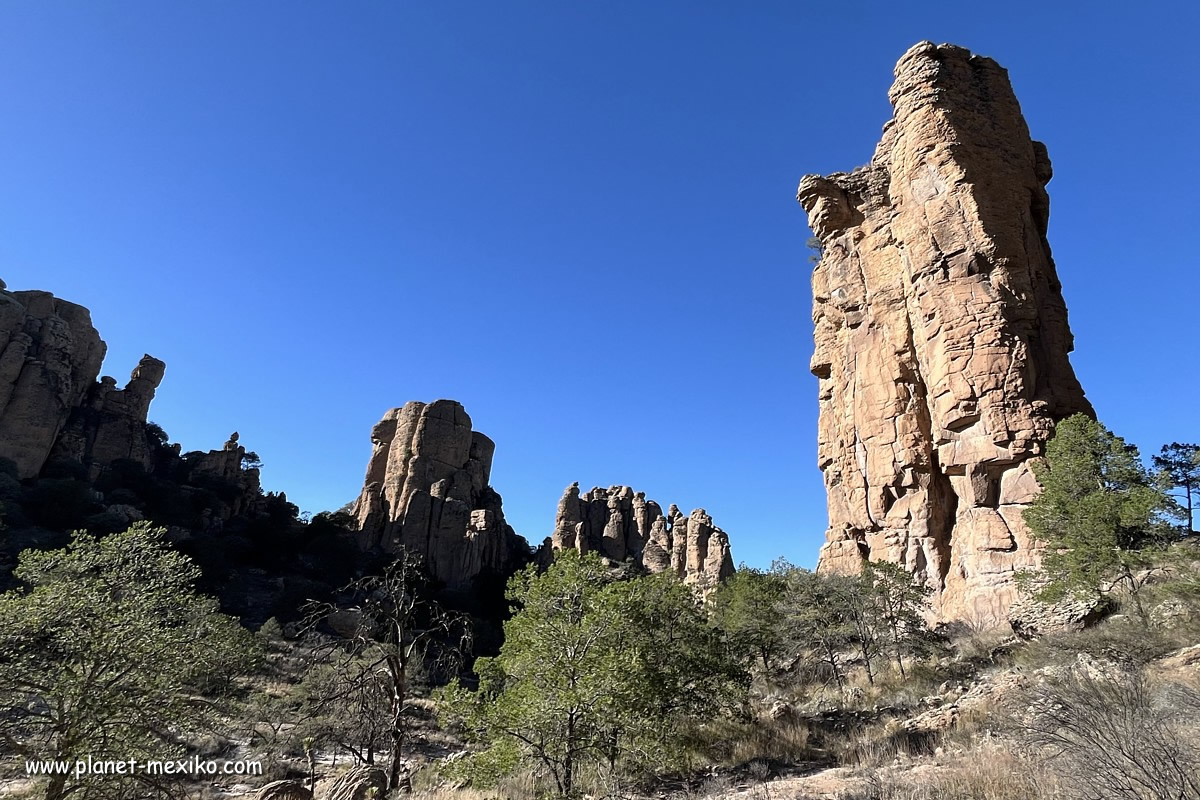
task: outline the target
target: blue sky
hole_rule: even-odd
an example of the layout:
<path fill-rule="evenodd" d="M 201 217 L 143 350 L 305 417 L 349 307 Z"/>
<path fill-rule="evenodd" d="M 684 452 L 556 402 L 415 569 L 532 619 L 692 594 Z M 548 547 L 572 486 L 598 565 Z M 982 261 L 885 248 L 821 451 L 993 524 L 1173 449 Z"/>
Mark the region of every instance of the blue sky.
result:
<path fill-rule="evenodd" d="M 233 429 L 265 460 L 265 484 L 313 511 L 338 507 L 357 495 L 370 448 L 369 429 L 387 408 L 415 399 L 457 398 L 498 446 L 493 477 L 511 523 L 535 544 L 551 532 L 556 501 L 566 484 L 631 484 L 663 503 L 705 507 L 731 535 L 736 559 L 763 566 L 778 554 L 811 565 L 826 526 L 822 481 L 815 465 L 816 383 L 806 370 L 812 347 L 805 218 L 793 195 L 802 174 L 849 169 L 868 160 L 890 110 L 885 97 L 895 60 L 917 40 L 954 41 L 1007 66 L 1035 137 L 1047 142 L 1055 167 L 1050 234 L 1076 334 L 1075 368 L 1104 422 L 1149 452 L 1169 440 L 1197 441 L 1196 301 L 1200 294 L 1196 252 L 1198 13 L 1192 4 L 977 3 L 623 2 L 5 2 L 0 5 L 0 274 L 12 289 L 40 288 L 88 306 L 110 349 L 105 371 L 123 380 L 144 351 L 166 360 L 169 370 L 150 415 L 187 449 L 218 448 Z"/>

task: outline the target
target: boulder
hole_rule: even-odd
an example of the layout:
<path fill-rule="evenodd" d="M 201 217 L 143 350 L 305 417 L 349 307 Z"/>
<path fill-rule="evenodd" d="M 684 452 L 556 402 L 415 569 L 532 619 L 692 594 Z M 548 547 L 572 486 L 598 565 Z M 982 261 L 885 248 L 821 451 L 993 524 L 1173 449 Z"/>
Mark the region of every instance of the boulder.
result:
<path fill-rule="evenodd" d="M 299 781 L 293 780 L 278 780 L 261 787 L 254 796 L 254 800 L 313 800 L 313 793 Z"/>
<path fill-rule="evenodd" d="M 1038 490 L 1029 464 L 1041 455 L 1057 421 L 1076 412 L 1093 413 L 1068 359 L 1073 343 L 1061 287 L 1046 237 L 1049 203 L 1045 187 L 1052 173 L 1045 146 L 1032 140 L 1005 70 L 995 62 L 956 46 L 921 42 L 899 59 L 889 96 L 894 112 L 869 164 L 852 172 L 803 178 L 797 195 L 822 249 L 812 277 L 815 348 L 810 368 L 819 380 L 818 462 L 827 488 L 829 524 L 819 563 L 820 571 L 855 572 L 866 558 L 898 562 L 934 589 L 931 613 L 938 621 L 963 620 L 979 625 L 1002 625 L 1017 593 L 1013 573 L 1039 564 L 1038 552 L 1021 517 Z"/>
<path fill-rule="evenodd" d="M 339 777 L 330 787 L 326 795 L 326 800 L 385 800 L 387 788 L 387 773 L 378 767 L 356 766 Z"/>

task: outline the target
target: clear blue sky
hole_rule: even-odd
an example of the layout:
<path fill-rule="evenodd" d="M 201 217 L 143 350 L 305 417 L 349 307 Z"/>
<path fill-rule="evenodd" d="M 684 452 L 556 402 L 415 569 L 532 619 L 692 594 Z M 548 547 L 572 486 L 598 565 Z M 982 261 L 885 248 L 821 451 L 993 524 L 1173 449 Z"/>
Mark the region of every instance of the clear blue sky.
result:
<path fill-rule="evenodd" d="M 265 461 L 265 483 L 312 511 L 339 507 L 357 494 L 369 451 L 369 429 L 387 408 L 415 399 L 457 398 L 498 446 L 492 478 L 512 524 L 535 544 L 551 531 L 556 501 L 565 485 L 629 483 L 664 503 L 705 507 L 731 535 L 737 560 L 765 566 L 776 554 L 811 565 L 826 525 L 823 488 L 815 463 L 816 383 L 806 370 L 812 346 L 805 218 L 793 195 L 802 174 L 848 169 L 867 161 L 890 110 L 885 98 L 895 60 L 917 40 L 952 41 L 993 57 L 1008 68 L 1035 136 L 1047 142 L 1053 165 L 1051 236 L 1077 339 L 1074 365 L 1103 420 L 1147 451 L 1173 439 L 1199 441 L 1196 356 L 1198 79 L 1197 12 L 1190 3 L 1078 3 L 524 2 L 5 2 L 0 10 L 0 274 L 13 289 L 42 288 L 88 306 L 110 349 L 105 371 L 123 380 L 144 351 L 166 360 L 169 370 L 150 415 L 187 449 L 218 448 L 233 429 Z"/>

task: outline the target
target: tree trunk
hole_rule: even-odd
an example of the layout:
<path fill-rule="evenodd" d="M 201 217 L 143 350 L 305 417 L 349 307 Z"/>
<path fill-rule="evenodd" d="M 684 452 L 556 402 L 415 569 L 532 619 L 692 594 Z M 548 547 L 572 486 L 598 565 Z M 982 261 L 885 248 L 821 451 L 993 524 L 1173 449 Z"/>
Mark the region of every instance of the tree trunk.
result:
<path fill-rule="evenodd" d="M 61 800 L 65 795 L 65 788 L 67 776 L 63 775 L 53 775 L 46 787 L 45 800 Z"/>
<path fill-rule="evenodd" d="M 836 655 L 826 641 L 825 646 L 827 654 L 827 659 L 830 664 L 833 671 L 836 683 L 840 692 L 844 691 L 843 679 L 837 665 Z"/>
<path fill-rule="evenodd" d="M 568 714 L 566 737 L 566 750 L 563 765 L 562 791 L 564 798 L 574 798 L 574 786 L 573 782 L 575 721 L 573 712 Z"/>
<path fill-rule="evenodd" d="M 862 653 L 869 684 L 874 685 L 873 669 L 872 671 L 871 661 L 865 641 L 860 648 L 860 652 Z"/>
<path fill-rule="evenodd" d="M 1188 536 L 1192 535 L 1194 532 L 1193 509 L 1192 498 L 1192 487 L 1190 483 L 1184 485 L 1186 500 L 1187 512 Z"/>

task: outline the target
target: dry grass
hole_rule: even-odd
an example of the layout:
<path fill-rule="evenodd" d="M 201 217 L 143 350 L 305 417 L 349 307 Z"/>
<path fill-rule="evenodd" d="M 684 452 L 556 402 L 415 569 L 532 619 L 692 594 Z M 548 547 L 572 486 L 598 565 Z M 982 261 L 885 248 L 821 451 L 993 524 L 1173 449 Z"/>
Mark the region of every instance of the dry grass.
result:
<path fill-rule="evenodd" d="M 989 742 L 935 765 L 875 770 L 865 776 L 866 788 L 844 794 L 839 800 L 1058 800 L 1063 797 L 1061 783 L 1041 764 L 1021 756 L 1011 747 L 1001 742 Z"/>
<path fill-rule="evenodd" d="M 428 765 L 416 771 L 412 778 L 414 792 L 406 797 L 416 800 L 534 800 L 540 796 L 539 789 L 530 775 L 515 775 L 504 779 L 495 788 L 483 790 L 469 787 L 449 785 L 445 784 L 434 765 Z"/>

